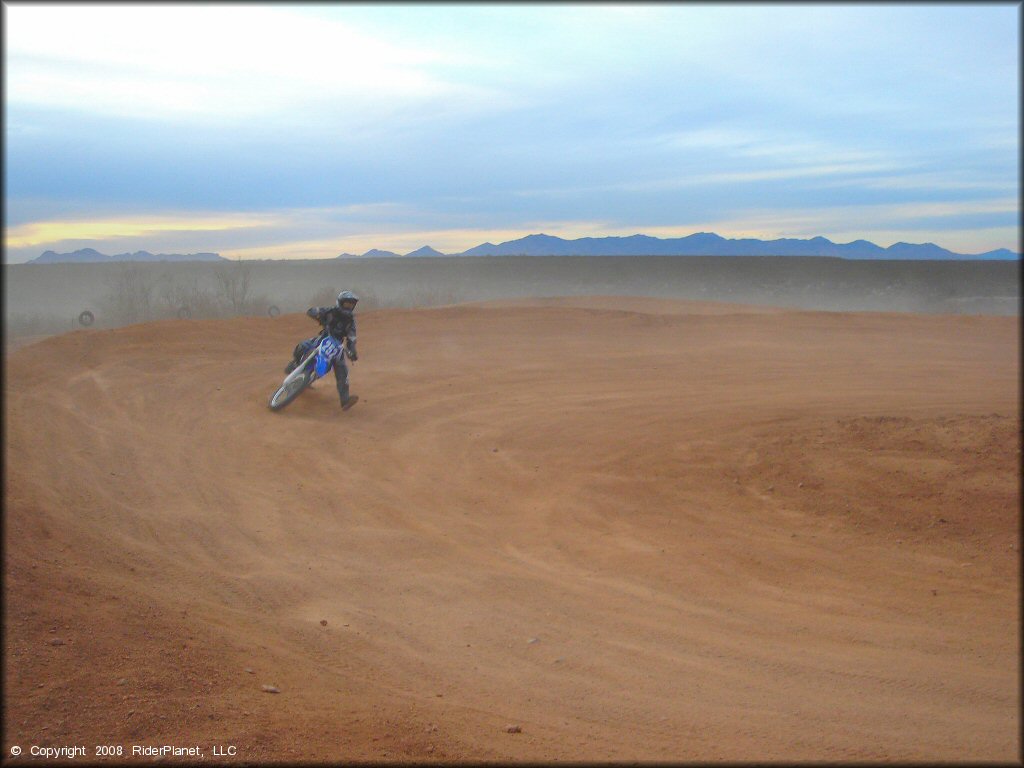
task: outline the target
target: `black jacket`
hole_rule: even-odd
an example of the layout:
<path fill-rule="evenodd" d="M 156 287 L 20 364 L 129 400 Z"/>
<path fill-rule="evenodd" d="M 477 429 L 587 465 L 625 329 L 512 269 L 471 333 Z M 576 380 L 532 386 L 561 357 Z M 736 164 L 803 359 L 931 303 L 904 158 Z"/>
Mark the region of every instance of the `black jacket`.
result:
<path fill-rule="evenodd" d="M 344 342 L 347 338 L 349 351 L 355 351 L 356 343 L 356 324 L 354 315 L 350 312 L 344 311 L 337 307 L 318 307 L 310 309 L 307 313 L 312 315 L 325 327 L 329 334 L 339 341 Z"/>

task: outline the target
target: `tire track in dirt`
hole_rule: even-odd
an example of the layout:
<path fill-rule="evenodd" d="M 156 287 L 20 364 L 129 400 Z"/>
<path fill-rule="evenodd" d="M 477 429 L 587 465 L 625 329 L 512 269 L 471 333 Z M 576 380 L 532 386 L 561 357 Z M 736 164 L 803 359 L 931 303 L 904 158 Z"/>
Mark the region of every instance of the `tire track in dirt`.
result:
<path fill-rule="evenodd" d="M 6 542 L 9 744 L 46 729 L 50 737 L 235 739 L 251 759 L 745 760 L 1008 759 L 1017 755 L 1019 419 L 1016 320 L 1001 318 L 793 312 L 656 300 L 574 298 L 364 313 L 352 379 L 361 404 L 342 414 L 330 379 L 274 415 L 265 402 L 294 343 L 311 331 L 305 317 L 174 322 L 61 335 L 8 353 L 5 388 Z M 34 376 L 40 356 L 66 362 L 63 380 Z M 281 687 L 277 697 L 259 692 L 262 682 Z"/>

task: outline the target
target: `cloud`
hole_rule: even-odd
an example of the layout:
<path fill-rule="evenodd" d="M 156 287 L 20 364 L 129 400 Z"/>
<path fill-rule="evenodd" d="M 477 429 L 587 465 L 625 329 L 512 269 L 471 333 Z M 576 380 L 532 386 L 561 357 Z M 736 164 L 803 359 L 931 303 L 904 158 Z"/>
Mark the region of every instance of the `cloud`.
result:
<path fill-rule="evenodd" d="M 856 175 L 891 169 L 888 165 L 877 163 L 832 163 L 823 165 L 814 165 L 744 171 L 736 171 L 689 175 L 643 183 L 621 185 L 622 189 L 632 191 L 653 191 L 712 185 L 723 185 L 746 184 L 753 182 L 776 181 L 820 177 L 834 178 L 846 175 Z"/>
<path fill-rule="evenodd" d="M 979 192 L 1011 194 L 1019 190 L 1019 184 L 1014 180 L 1006 178 L 980 178 L 976 175 L 969 175 L 960 173 L 955 170 L 914 173 L 887 174 L 874 177 L 870 176 L 866 177 L 860 176 L 855 179 L 833 179 L 822 182 L 822 187 L 848 187 L 854 184 L 865 189 L 879 190 L 939 192 Z"/>
<path fill-rule="evenodd" d="M 832 179 L 849 175 L 858 175 L 893 170 L 890 165 L 882 163 L 847 162 L 816 165 L 793 165 L 789 167 L 703 173 L 691 173 L 641 181 L 630 181 L 599 184 L 588 184 L 569 187 L 549 187 L 518 190 L 514 194 L 525 197 L 560 197 L 584 194 L 595 194 L 611 192 L 664 192 L 681 189 L 719 185 L 748 185 L 753 182 L 772 182 L 788 180 L 826 177 Z"/>
<path fill-rule="evenodd" d="M 220 232 L 236 232 L 240 230 L 258 228 L 271 228 L 281 223 L 281 217 L 247 213 L 198 215 L 190 214 L 145 216 L 101 219 L 56 220 L 30 222 L 5 229 L 5 247 L 10 248 L 35 247 L 62 241 L 81 240 L 115 240 L 123 238 L 140 237 L 161 238 L 171 233 Z"/>
<path fill-rule="evenodd" d="M 432 73 L 431 68 L 459 61 L 453 52 L 412 45 L 397 46 L 342 21 L 311 17 L 273 6 L 163 5 L 134 4 L 116 5 L 14 5 L 6 7 L 8 30 L 8 99 L 15 103 L 133 117 L 238 121 L 315 109 L 315 114 L 356 117 L 363 110 L 379 116 L 397 103 L 426 102 L 457 97 L 461 87 Z M 481 90 L 473 89 L 469 96 L 480 99 Z"/>

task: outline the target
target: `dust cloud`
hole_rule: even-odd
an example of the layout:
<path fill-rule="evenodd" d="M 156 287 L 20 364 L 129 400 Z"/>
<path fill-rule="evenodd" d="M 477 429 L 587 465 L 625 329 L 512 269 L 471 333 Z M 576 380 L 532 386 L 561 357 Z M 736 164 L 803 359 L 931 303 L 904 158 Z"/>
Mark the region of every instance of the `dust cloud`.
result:
<path fill-rule="evenodd" d="M 612 295 L 715 301 L 827 311 L 888 311 L 939 314 L 1019 315 L 1019 262 L 862 261 L 809 257 L 636 257 L 443 257 L 231 262 L 5 265 L 5 335 L 10 343 L 27 336 L 39 337 L 80 327 L 79 314 L 91 311 L 95 328 L 112 328 L 136 322 L 182 317 L 195 319 L 298 312 L 313 304 L 329 303 L 343 286 L 360 293 L 363 309 L 429 306 L 498 299 L 565 296 Z"/>

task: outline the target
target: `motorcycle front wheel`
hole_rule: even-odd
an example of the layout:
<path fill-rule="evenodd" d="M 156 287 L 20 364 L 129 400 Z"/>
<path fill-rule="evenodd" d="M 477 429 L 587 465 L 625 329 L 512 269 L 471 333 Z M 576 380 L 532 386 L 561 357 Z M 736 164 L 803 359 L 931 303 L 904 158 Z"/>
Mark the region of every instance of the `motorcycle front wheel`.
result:
<path fill-rule="evenodd" d="M 282 385 L 272 396 L 269 401 L 268 405 L 271 410 L 276 411 L 282 409 L 295 399 L 313 380 L 313 372 L 307 371 L 301 375 Z"/>

